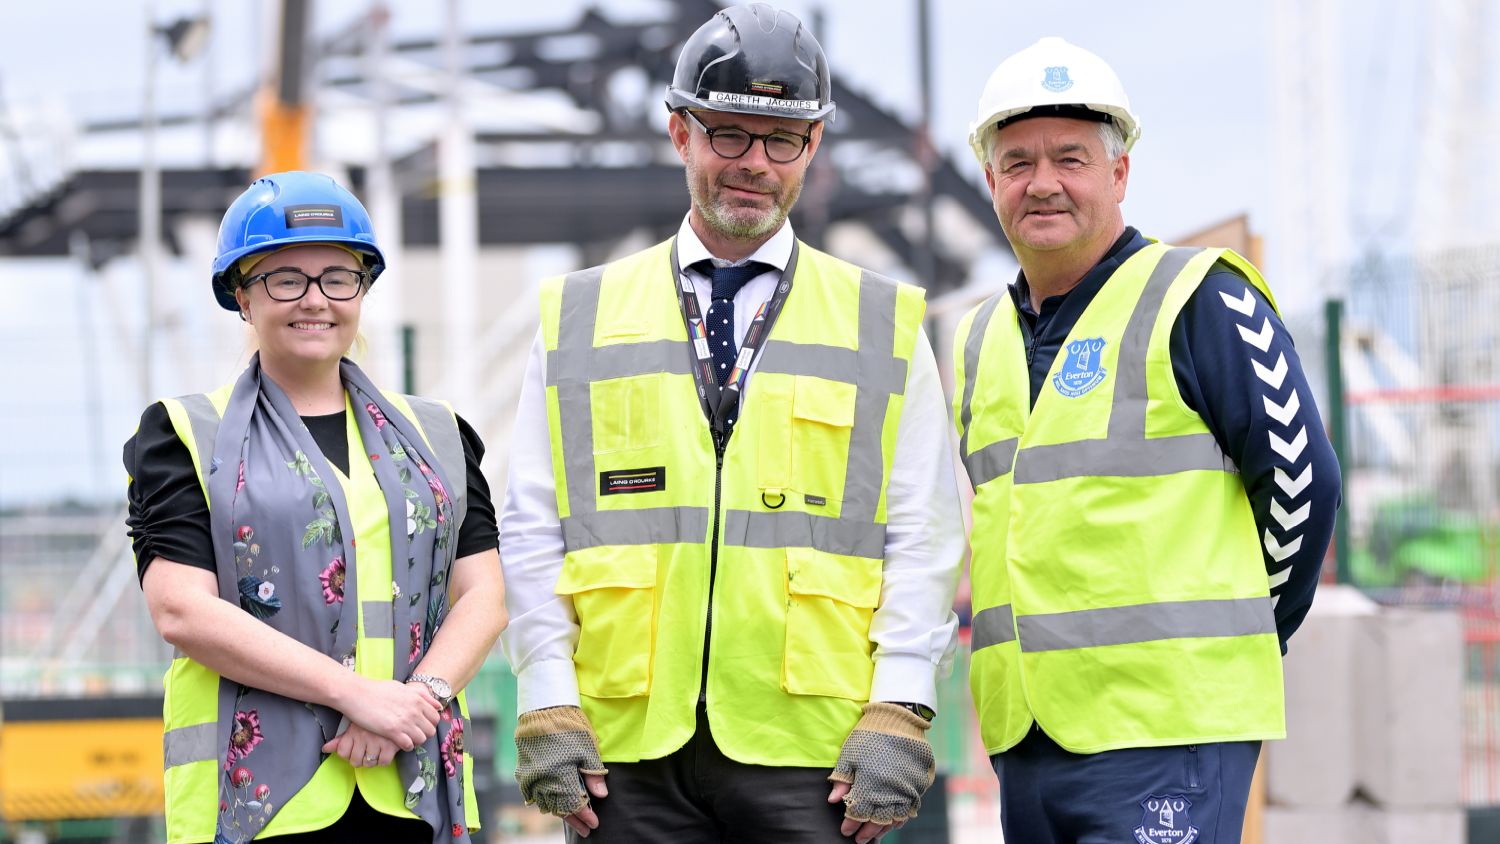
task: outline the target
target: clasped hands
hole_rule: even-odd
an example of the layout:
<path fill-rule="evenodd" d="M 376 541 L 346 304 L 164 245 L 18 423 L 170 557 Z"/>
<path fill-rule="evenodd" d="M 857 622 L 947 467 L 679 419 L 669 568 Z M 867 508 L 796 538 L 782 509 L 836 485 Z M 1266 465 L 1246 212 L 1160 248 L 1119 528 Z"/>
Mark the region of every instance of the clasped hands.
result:
<path fill-rule="evenodd" d="M 324 753 L 335 753 L 355 767 L 375 767 L 390 764 L 398 751 L 409 751 L 433 736 L 441 719 L 441 705 L 423 683 L 358 678 L 360 685 L 342 711 L 349 724 L 348 728 L 321 746 Z"/>

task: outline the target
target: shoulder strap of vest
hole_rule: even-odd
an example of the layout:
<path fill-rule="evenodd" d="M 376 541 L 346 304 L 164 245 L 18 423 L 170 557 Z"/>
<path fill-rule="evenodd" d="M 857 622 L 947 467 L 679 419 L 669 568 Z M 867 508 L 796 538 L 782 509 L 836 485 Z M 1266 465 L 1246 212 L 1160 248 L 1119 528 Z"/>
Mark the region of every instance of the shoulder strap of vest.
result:
<path fill-rule="evenodd" d="M 179 438 L 187 446 L 194 465 L 195 472 L 207 499 L 208 476 L 213 469 L 211 462 L 220 419 L 233 388 L 232 382 L 210 393 L 197 393 L 161 400 Z"/>
<path fill-rule="evenodd" d="M 446 402 L 415 396 L 383 391 L 386 396 L 410 419 L 416 423 L 438 461 L 444 469 L 453 488 L 449 491 L 453 498 L 457 524 L 462 525 L 467 509 L 467 468 L 465 454 L 454 411 Z"/>

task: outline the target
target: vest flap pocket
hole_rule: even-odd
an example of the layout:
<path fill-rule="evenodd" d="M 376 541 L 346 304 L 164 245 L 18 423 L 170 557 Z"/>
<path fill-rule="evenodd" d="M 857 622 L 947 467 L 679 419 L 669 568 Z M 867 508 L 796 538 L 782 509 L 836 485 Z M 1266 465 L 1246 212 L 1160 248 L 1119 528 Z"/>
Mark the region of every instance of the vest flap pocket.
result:
<path fill-rule="evenodd" d="M 571 595 L 580 631 L 574 658 L 580 693 L 594 698 L 628 698 L 650 694 L 656 625 L 656 588 L 659 545 L 635 546 L 601 546 L 567 553 L 555 590 L 558 595 Z"/>
<path fill-rule="evenodd" d="M 589 590 L 612 587 L 627 588 L 652 588 L 656 585 L 658 550 L 656 545 L 636 546 L 600 546 L 566 553 L 563 568 L 554 590 L 556 594 L 569 595 Z"/>
<path fill-rule="evenodd" d="M 859 701 L 868 699 L 873 666 L 869 627 L 881 590 L 881 564 L 879 560 L 830 554 L 807 548 L 787 548 L 787 611 L 781 684 L 789 694 L 827 696 Z"/>
<path fill-rule="evenodd" d="M 868 558 L 840 555 L 802 547 L 788 547 L 787 552 L 787 589 L 789 594 L 828 597 L 856 607 L 873 609 L 879 605 L 882 582 L 882 561 Z"/>
<path fill-rule="evenodd" d="M 793 406 L 794 418 L 816 422 L 835 427 L 853 427 L 855 412 L 855 385 L 812 376 L 798 375 L 795 380 L 795 392 Z"/>

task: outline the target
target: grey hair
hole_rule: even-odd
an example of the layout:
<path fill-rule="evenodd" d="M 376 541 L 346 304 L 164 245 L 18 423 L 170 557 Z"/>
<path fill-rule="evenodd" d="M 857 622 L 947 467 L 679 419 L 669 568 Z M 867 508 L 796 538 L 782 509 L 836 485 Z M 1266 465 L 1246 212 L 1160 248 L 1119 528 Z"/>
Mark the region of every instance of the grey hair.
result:
<path fill-rule="evenodd" d="M 1112 162 L 1119 159 L 1126 151 L 1126 144 L 1123 130 L 1111 119 L 1098 123 L 1097 131 L 1108 160 Z M 994 128 L 985 135 L 983 142 L 983 147 L 986 161 L 992 161 L 995 141 L 998 134 L 998 128 Z"/>

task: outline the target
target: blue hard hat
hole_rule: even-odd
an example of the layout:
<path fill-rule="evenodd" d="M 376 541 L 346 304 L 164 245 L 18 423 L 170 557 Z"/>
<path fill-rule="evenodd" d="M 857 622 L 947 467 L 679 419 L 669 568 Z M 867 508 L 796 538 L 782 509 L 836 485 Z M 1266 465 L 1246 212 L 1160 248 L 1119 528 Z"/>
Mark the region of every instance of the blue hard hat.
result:
<path fill-rule="evenodd" d="M 372 283 L 385 268 L 384 256 L 377 244 L 368 212 L 354 195 L 326 174 L 298 171 L 270 174 L 254 181 L 228 208 L 221 223 L 213 266 L 212 289 L 219 304 L 228 310 L 239 311 L 232 286 L 238 279 L 238 261 L 246 257 L 304 243 L 329 243 L 342 245 L 365 255 L 366 268 Z"/>

